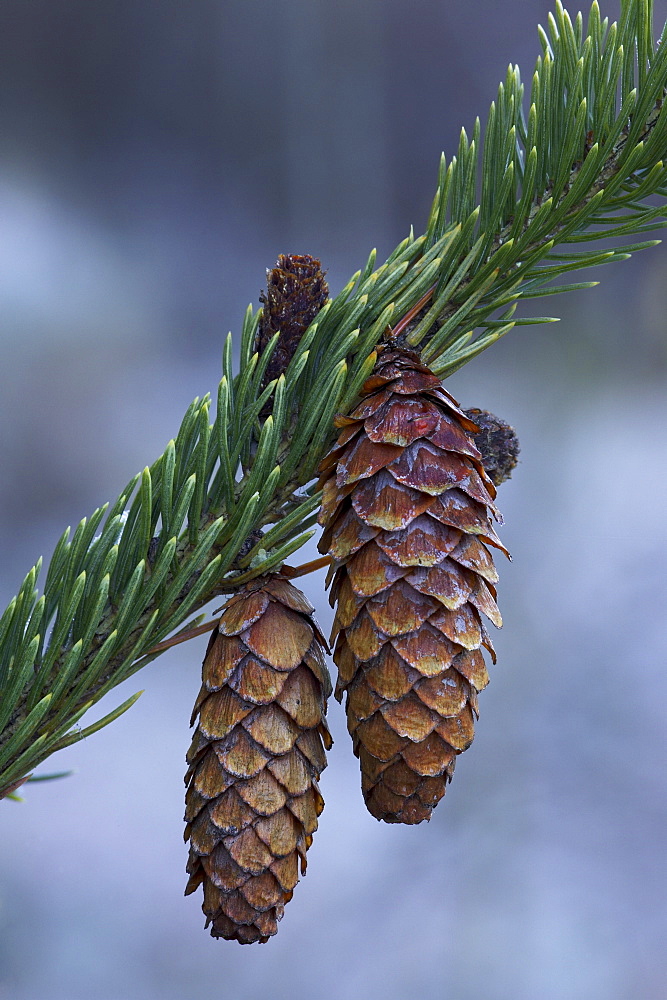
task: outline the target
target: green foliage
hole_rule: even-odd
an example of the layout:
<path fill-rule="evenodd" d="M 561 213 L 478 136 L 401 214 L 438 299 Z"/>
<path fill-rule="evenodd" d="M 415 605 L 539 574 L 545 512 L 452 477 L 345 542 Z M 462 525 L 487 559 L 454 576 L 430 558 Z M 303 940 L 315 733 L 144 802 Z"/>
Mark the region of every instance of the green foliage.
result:
<path fill-rule="evenodd" d="M 53 554 L 40 597 L 36 586 L 41 566 L 34 566 L 0 620 L 0 789 L 8 792 L 50 754 L 102 728 L 130 707 L 137 695 L 85 730 L 75 724 L 105 694 L 159 654 L 154 648 L 211 599 L 268 570 L 277 568 L 311 535 L 320 499 L 313 481 L 319 461 L 333 440 L 333 414 L 350 408 L 374 365 L 374 345 L 422 299 L 427 302 L 399 334 L 444 378 L 520 323 L 551 322 L 551 318 L 514 318 L 519 301 L 586 287 L 595 283 L 553 284 L 569 271 L 624 259 L 656 241 L 642 241 L 604 250 L 578 245 L 612 237 L 636 237 L 665 224 L 667 113 L 662 105 L 667 81 L 667 44 L 653 45 L 651 0 L 623 0 L 620 22 L 608 25 L 593 2 L 585 27 L 580 13 L 573 22 L 560 4 L 540 35 L 541 49 L 526 103 L 518 69 L 511 66 L 490 109 L 484 136 L 477 120 L 470 141 L 463 130 L 456 155 L 440 165 L 438 187 L 424 236 L 406 238 L 383 265 L 375 269 L 375 255 L 321 311 L 304 336 L 285 373 L 265 387 L 262 381 L 277 335 L 260 357 L 254 350 L 259 313 L 248 308 L 241 333 L 239 372 L 233 373 L 231 333 L 225 345 L 215 420 L 210 422 L 208 397 L 191 403 L 176 437 L 157 460 L 129 483 L 116 500 L 63 534 Z M 272 414 L 265 420 L 260 416 L 271 399 Z"/>
<path fill-rule="evenodd" d="M 480 164 L 480 123 L 476 122 L 470 142 L 463 129 L 457 154 L 448 165 L 443 156 L 437 191 L 427 229 L 427 245 L 435 245 L 445 234 L 454 232 L 429 311 L 406 338 L 441 377 L 446 377 L 519 323 L 550 322 L 552 318 L 513 319 L 518 300 L 587 287 L 593 282 L 556 286 L 550 283 L 568 271 L 624 259 L 632 252 L 654 245 L 656 241 L 639 242 L 605 251 L 567 249 L 572 244 L 643 233 L 664 225 L 664 203 L 650 204 L 650 195 L 667 196 L 667 175 L 662 160 L 667 148 L 667 116 L 661 107 L 667 78 L 667 48 L 652 45 L 652 3 L 626 0 L 619 25 L 601 21 L 598 4 L 593 2 L 585 30 L 580 12 L 573 23 L 559 2 L 546 31 L 539 29 L 542 50 L 533 75 L 526 118 L 519 69 L 510 65 L 489 113 Z"/>

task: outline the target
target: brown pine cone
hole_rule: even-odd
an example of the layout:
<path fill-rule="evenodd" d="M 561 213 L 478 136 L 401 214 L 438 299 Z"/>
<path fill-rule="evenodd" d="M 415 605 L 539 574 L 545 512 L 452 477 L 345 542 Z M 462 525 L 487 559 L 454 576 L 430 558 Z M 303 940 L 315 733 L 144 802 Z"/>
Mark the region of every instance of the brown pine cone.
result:
<path fill-rule="evenodd" d="M 361 767 L 363 795 L 371 815 L 388 822 L 417 823 L 429 818 L 452 776 L 456 756 L 472 743 L 478 693 L 489 682 L 481 646 L 495 654 L 479 612 L 501 626 L 494 586 L 497 576 L 487 543 L 505 550 L 490 523 L 496 489 L 485 472 L 472 436 L 477 428 L 414 352 L 392 349 L 382 354 L 375 370 L 362 389 L 364 398 L 350 416 L 336 418 L 341 431 L 337 445 L 321 465 L 324 493 L 320 521 L 325 527 L 319 549 L 331 555 L 331 601 L 336 608 L 332 637 L 338 669 L 337 700 L 345 691 L 348 726 Z"/>
<path fill-rule="evenodd" d="M 210 641 L 203 664 L 203 684 L 194 709 L 192 723 L 199 716 L 198 726 L 188 756 L 185 839 L 190 841 L 186 895 L 204 884 L 203 910 L 212 935 L 245 943 L 266 942 L 275 932 L 301 872 L 306 872 L 306 856 L 324 804 L 317 783 L 332 742 L 325 720 L 326 700 L 332 689 L 323 654 L 326 643 L 311 616 L 313 608 L 302 593 L 280 575 L 269 575 L 252 581 L 228 601 Z"/>

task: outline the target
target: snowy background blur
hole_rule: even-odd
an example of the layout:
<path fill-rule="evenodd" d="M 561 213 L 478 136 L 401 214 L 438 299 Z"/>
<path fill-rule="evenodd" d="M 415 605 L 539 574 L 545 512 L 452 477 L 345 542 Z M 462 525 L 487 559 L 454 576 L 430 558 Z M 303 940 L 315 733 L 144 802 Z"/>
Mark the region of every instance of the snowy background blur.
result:
<path fill-rule="evenodd" d="M 170 651 L 97 707 L 89 722 L 143 687 L 146 693 L 121 721 L 41 766 L 77 772 L 59 783 L 27 786 L 24 804 L 0 803 L 0 1000 L 257 1000 L 413 1000 L 660 1000 L 667 997 L 665 803 L 667 400 L 667 248 L 660 247 L 591 274 L 601 287 L 541 302 L 536 310 L 563 316 L 560 325 L 519 328 L 447 384 L 464 405 L 492 409 L 518 428 L 522 462 L 500 496 L 513 563 L 500 566 L 504 627 L 475 742 L 430 823 L 413 829 L 380 825 L 365 812 L 341 709 L 333 702 L 330 713 L 336 743 L 322 781 L 326 805 L 308 864 L 275 940 L 249 948 L 211 939 L 204 930 L 199 895 L 184 899 L 183 776 L 190 709 L 198 689 L 204 638 Z M 39 554 L 48 557 L 62 529 L 115 495 L 132 475 L 162 452 L 192 398 L 216 388 L 223 338 L 265 286 L 265 271 L 282 251 L 320 256 L 335 294 L 376 245 L 382 261 L 413 225 L 421 233 L 434 191 L 440 151 L 454 152 L 460 126 L 485 115 L 509 60 L 519 63 L 528 82 L 538 50 L 536 28 L 551 7 L 542 0 L 276 0 L 4 0 L 0 6 L 0 470 L 0 596 L 3 607 Z M 331 619 L 319 577 L 305 583 L 325 628 Z M 617 0 L 604 0 L 603 14 L 618 16 Z M 667 0 L 659 0 L 658 29 L 667 15 Z"/>

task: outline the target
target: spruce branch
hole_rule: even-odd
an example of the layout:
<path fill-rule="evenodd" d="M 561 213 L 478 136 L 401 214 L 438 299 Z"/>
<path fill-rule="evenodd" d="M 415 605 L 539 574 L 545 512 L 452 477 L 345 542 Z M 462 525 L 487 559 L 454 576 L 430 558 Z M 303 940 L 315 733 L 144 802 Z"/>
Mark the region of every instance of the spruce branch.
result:
<path fill-rule="evenodd" d="M 581 13 L 573 20 L 559 2 L 539 35 L 541 47 L 526 103 L 518 67 L 510 66 L 489 112 L 484 134 L 477 119 L 470 140 L 463 129 L 455 157 L 441 160 L 436 193 L 424 236 L 409 235 L 379 268 L 374 253 L 337 296 L 326 302 L 280 364 L 270 365 L 281 334 L 257 336 L 261 311 L 248 307 L 240 334 L 238 371 L 234 372 L 232 334 L 225 343 L 213 423 L 209 397 L 193 402 L 164 454 L 130 481 L 114 503 L 101 508 L 59 539 L 39 594 L 40 563 L 31 569 L 0 620 L 0 796 L 11 794 L 46 757 L 107 725 L 131 706 L 138 694 L 84 730 L 76 724 L 98 700 L 182 636 L 203 627 L 197 613 L 209 600 L 278 567 L 313 534 L 320 497 L 313 483 L 315 470 L 334 438 L 333 415 L 351 407 L 376 361 L 376 345 L 391 339 L 417 350 L 438 375 L 445 378 L 519 324 L 553 321 L 553 317 L 516 317 L 520 301 L 588 287 L 597 282 L 555 283 L 573 270 L 615 262 L 656 243 L 643 235 L 666 224 L 667 172 L 662 161 L 667 152 L 667 27 L 654 45 L 652 0 L 622 0 L 619 23 L 603 20 L 596 0 L 584 25 Z M 631 240 L 609 250 L 593 244 L 611 237 Z"/>

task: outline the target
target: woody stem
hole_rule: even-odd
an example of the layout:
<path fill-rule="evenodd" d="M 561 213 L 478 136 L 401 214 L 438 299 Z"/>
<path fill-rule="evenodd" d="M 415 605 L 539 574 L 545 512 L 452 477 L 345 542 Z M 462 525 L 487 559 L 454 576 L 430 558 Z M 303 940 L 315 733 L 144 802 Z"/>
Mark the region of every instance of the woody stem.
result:
<path fill-rule="evenodd" d="M 322 568 L 327 567 L 331 561 L 331 556 L 324 556 L 296 567 L 283 565 L 281 574 L 291 579 L 308 574 Z"/>
<path fill-rule="evenodd" d="M 218 620 L 208 622 L 163 641 L 157 644 L 145 653 L 142 658 L 150 656 L 163 651 L 176 645 L 213 630 L 217 627 Z"/>
<path fill-rule="evenodd" d="M 411 321 L 415 317 L 431 298 L 437 286 L 437 282 L 429 289 L 401 319 L 394 328 L 390 328 L 389 335 L 389 340 L 395 340 Z"/>

